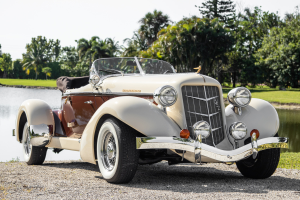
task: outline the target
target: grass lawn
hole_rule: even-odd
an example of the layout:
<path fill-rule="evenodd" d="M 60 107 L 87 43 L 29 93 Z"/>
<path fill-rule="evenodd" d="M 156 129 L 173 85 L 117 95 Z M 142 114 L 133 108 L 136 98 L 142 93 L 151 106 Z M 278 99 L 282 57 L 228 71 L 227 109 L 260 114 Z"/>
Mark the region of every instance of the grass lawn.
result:
<path fill-rule="evenodd" d="M 0 78 L 0 84 L 9 85 L 17 85 L 30 86 L 34 86 L 51 87 L 56 87 L 56 80 L 43 80 L 25 79 L 6 79 Z"/>
<path fill-rule="evenodd" d="M 281 156 L 280 161 L 278 167 L 279 168 L 296 169 L 300 170 L 300 153 L 284 152 L 286 153 L 281 153 Z"/>

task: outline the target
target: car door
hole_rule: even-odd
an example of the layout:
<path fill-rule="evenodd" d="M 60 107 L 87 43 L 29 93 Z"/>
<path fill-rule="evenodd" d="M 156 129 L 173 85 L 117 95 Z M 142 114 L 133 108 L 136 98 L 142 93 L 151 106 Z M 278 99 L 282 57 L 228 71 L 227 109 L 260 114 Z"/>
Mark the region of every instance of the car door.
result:
<path fill-rule="evenodd" d="M 64 120 L 66 121 L 67 127 L 66 134 L 68 137 L 81 138 L 83 132 L 85 128 L 91 117 L 92 117 L 96 110 L 95 100 L 94 95 L 71 95 L 73 96 L 68 96 L 63 104 L 63 110 Z"/>

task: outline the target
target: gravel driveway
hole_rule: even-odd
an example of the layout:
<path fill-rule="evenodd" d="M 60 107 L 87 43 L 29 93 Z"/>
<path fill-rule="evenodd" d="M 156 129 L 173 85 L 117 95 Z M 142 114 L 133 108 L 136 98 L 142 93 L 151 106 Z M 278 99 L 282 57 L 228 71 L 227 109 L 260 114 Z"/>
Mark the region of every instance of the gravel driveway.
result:
<path fill-rule="evenodd" d="M 255 180 L 244 178 L 238 171 L 235 165 L 228 166 L 223 164 L 187 165 L 183 164 L 170 166 L 165 162 L 152 165 L 139 166 L 138 170 L 133 180 L 128 184 L 117 185 L 108 183 L 104 180 L 99 172 L 98 166 L 78 161 L 71 161 L 60 162 L 56 161 L 54 162 L 46 162 L 40 166 L 27 166 L 25 162 L 7 163 L 0 163 L 0 198 L 11 199 L 110 199 L 192 199 L 261 199 L 300 199 L 300 170 L 277 169 L 276 173 L 270 178 L 263 180 Z"/>

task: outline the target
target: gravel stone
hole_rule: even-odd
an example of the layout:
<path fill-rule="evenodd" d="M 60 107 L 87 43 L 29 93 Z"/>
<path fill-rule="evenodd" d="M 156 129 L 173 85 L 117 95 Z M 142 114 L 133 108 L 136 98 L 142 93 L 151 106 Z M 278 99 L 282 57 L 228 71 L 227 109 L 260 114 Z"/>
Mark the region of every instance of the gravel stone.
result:
<path fill-rule="evenodd" d="M 300 199 L 300 170 L 288 169 L 277 169 L 271 178 L 260 180 L 249 179 L 242 176 L 237 169 L 236 165 L 214 164 L 206 164 L 202 165 L 190 164 L 181 164 L 169 166 L 166 161 L 151 165 L 140 165 L 134 178 L 129 184 L 111 184 L 106 182 L 99 171 L 99 166 L 79 161 L 55 161 L 51 162 L 46 162 L 42 165 L 36 166 L 28 166 L 25 162 L 5 163 L 0 163 L 0 199 L 201 199 Z"/>

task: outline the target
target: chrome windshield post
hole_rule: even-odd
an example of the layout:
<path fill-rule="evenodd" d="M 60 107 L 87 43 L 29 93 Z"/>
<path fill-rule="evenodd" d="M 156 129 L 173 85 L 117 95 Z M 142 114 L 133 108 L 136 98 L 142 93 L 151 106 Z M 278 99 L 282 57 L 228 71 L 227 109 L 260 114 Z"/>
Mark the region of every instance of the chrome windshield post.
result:
<path fill-rule="evenodd" d="M 137 64 L 137 66 L 139 69 L 141 74 L 144 75 L 145 75 L 145 73 L 142 68 L 137 58 L 138 57 L 134 57 L 135 60 Z"/>

